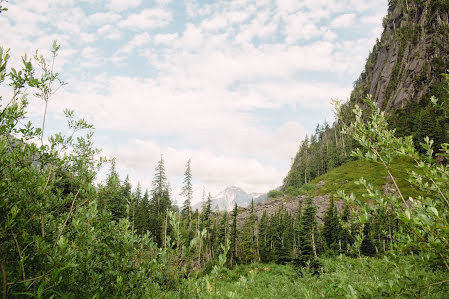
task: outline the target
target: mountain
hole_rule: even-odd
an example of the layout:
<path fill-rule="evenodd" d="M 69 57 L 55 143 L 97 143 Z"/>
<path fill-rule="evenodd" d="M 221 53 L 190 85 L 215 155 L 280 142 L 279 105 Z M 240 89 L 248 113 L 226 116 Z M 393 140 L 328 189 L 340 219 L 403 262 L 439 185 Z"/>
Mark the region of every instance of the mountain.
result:
<path fill-rule="evenodd" d="M 349 101 L 341 106 L 340 118 L 331 124 L 318 125 L 314 134 L 301 143 L 290 170 L 283 182 L 282 191 L 292 194 L 296 192 L 301 186 L 326 173 L 352 160 L 350 154 L 357 146 L 353 139 L 341 133 L 345 123 L 349 125 L 353 120 L 352 108 L 357 104 L 364 109 L 368 108 L 363 101 L 369 94 L 374 103 L 386 113 L 390 125 L 395 128 L 397 136 L 412 136 L 417 149 L 422 152 L 426 151 L 420 144 L 426 135 L 434 141 L 434 147 L 438 148 L 449 139 L 449 122 L 442 111 L 433 108 L 431 96 L 443 99 L 447 97 L 445 88 L 447 83 L 441 74 L 449 72 L 449 10 L 449 0 L 389 0 L 388 13 L 383 22 L 384 30 L 368 57 L 364 70 L 356 81 Z"/>
<path fill-rule="evenodd" d="M 217 206 L 219 210 L 223 210 L 230 211 L 234 208 L 235 202 L 240 207 L 248 207 L 253 199 L 255 203 L 264 201 L 268 198 L 266 193 L 247 193 L 241 188 L 234 186 L 227 187 L 212 198 L 212 208 L 216 210 Z M 193 206 L 193 210 L 198 208 L 200 211 L 202 207 L 202 203 L 198 203 Z"/>
<path fill-rule="evenodd" d="M 352 109 L 356 103 L 363 109 L 368 108 L 362 100 L 371 94 L 371 100 L 386 113 L 390 126 L 396 129 L 396 136 L 412 136 L 415 145 L 419 151 L 424 152 L 420 144 L 426 135 L 434 140 L 434 148 L 440 148 L 441 144 L 449 140 L 449 123 L 443 112 L 434 108 L 430 99 L 432 95 L 440 99 L 447 98 L 446 86 L 447 82 L 441 74 L 449 72 L 449 0 L 388 0 L 388 13 L 383 21 L 383 33 L 374 46 L 367 59 L 364 70 L 355 82 L 349 101 L 342 106 L 340 118 L 331 124 L 318 125 L 316 131 L 301 143 L 281 189 L 285 196 L 265 202 L 255 208 L 260 214 L 264 210 L 273 213 L 281 204 L 294 213 L 298 203 L 304 200 L 304 196 L 312 198 L 318 210 L 318 219 L 322 216 L 328 200 L 335 192 L 337 186 L 347 190 L 353 188 L 355 177 L 377 177 L 380 183 L 379 188 L 389 189 L 388 175 L 373 167 L 354 160 L 350 153 L 358 146 L 350 136 L 341 133 L 344 125 L 353 122 Z M 405 169 L 410 166 L 401 165 L 400 169 Z M 348 174 L 358 174 L 349 178 Z M 249 213 L 245 211 L 242 217 Z"/>
<path fill-rule="evenodd" d="M 404 1 L 390 0 L 388 13 L 383 22 L 384 31 L 374 47 L 367 60 L 364 70 L 356 82 L 351 96 L 352 100 L 363 97 L 370 93 L 379 107 L 387 110 L 403 108 L 412 103 L 416 103 L 433 95 L 438 96 L 444 86 L 441 74 L 448 71 L 449 67 L 449 20 L 449 0 L 412 0 Z"/>

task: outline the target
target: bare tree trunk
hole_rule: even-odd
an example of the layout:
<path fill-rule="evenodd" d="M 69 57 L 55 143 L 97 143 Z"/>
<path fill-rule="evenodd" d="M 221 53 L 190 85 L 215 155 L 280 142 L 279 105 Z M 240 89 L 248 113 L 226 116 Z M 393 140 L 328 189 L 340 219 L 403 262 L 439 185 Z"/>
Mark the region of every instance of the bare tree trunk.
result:
<path fill-rule="evenodd" d="M 134 234 L 135 224 L 135 205 L 133 202 L 132 209 L 132 234 Z"/>
<path fill-rule="evenodd" d="M 334 131 L 335 138 L 335 142 L 337 148 L 338 146 L 338 138 L 337 129 L 337 125 Z"/>
<path fill-rule="evenodd" d="M 312 236 L 311 234 L 312 238 L 312 245 L 314 256 L 315 261 L 318 257 L 317 256 L 317 255 L 315 243 L 315 240 L 313 230 L 312 231 Z"/>
<path fill-rule="evenodd" d="M 5 299 L 7 298 L 7 280 L 6 273 L 3 262 L 4 261 L 0 260 L 0 266 L 2 274 L 3 280 L 3 291 L 2 298 Z"/>
<path fill-rule="evenodd" d="M 344 151 L 344 155 L 347 156 L 347 154 L 345 146 L 344 136 L 341 136 L 343 151 Z"/>
<path fill-rule="evenodd" d="M 166 248 L 167 231 L 168 217 L 168 210 L 165 216 L 164 232 L 163 243 L 163 247 Z"/>

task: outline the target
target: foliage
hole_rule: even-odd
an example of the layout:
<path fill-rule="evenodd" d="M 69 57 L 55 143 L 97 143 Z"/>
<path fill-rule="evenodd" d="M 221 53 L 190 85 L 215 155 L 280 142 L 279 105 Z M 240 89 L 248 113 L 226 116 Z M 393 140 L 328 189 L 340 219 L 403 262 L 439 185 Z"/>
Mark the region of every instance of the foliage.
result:
<path fill-rule="evenodd" d="M 375 107 L 373 103 L 367 100 L 368 105 L 372 106 L 373 112 L 368 122 L 363 121 L 361 109 L 356 105 L 354 112 L 356 120 L 345 128 L 345 132 L 357 140 L 364 150 L 358 149 L 352 153 L 356 157 L 382 165 L 391 179 L 395 192 L 392 194 L 384 193 L 362 178 L 358 182 L 365 187 L 367 193 L 363 195 L 367 200 L 340 192 L 340 196 L 344 198 L 353 209 L 355 221 L 359 223 L 368 223 L 373 216 L 380 213 L 389 213 L 400 222 L 401 226 L 395 235 L 396 239 L 395 245 L 397 250 L 404 253 L 419 252 L 425 253 L 438 264 L 449 270 L 448 262 L 449 230 L 449 203 L 448 199 L 449 195 L 449 165 L 436 162 L 432 139 L 426 137 L 421 144 L 426 151 L 424 155 L 415 149 L 412 136 L 404 137 L 395 137 L 395 129 L 390 129 L 386 121 L 385 114 Z M 423 195 L 405 197 L 403 192 L 390 168 L 392 161 L 398 158 L 412 159 L 415 163 L 415 169 L 408 171 L 408 181 L 417 189 L 421 191 Z M 444 142 L 438 155 L 445 159 L 449 158 L 449 145 Z"/>
<path fill-rule="evenodd" d="M 270 190 L 267 194 L 268 198 L 275 198 L 279 197 L 283 195 L 283 192 L 279 190 Z"/>
<path fill-rule="evenodd" d="M 323 266 L 323 271 L 319 276 L 315 275 L 306 270 L 299 271 L 291 265 L 261 264 L 239 265 L 231 271 L 223 271 L 218 279 L 199 285 L 197 290 L 192 288 L 191 296 L 202 298 L 414 298 L 445 298 L 449 290 L 448 276 L 445 271 L 437 270 L 432 270 L 422 257 L 416 256 L 401 257 L 387 256 L 380 259 L 366 258 L 351 258 L 343 256 L 328 258 L 321 258 L 320 261 Z M 178 298 L 182 297 L 171 291 L 167 298 Z M 447 281 L 438 285 L 432 285 L 433 281 Z"/>

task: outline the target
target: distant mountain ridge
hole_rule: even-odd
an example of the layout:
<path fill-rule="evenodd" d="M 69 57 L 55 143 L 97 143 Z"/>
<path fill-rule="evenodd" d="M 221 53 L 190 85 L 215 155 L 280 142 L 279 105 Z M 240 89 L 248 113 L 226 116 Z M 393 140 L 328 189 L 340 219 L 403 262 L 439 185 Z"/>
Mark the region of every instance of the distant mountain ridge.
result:
<path fill-rule="evenodd" d="M 227 187 L 216 195 L 212 197 L 212 210 L 231 211 L 236 203 L 240 207 L 248 207 L 253 199 L 255 203 L 264 201 L 268 198 L 266 193 L 248 193 L 239 187 L 233 186 Z M 193 209 L 197 209 L 201 210 L 202 206 L 202 202 L 193 205 Z"/>

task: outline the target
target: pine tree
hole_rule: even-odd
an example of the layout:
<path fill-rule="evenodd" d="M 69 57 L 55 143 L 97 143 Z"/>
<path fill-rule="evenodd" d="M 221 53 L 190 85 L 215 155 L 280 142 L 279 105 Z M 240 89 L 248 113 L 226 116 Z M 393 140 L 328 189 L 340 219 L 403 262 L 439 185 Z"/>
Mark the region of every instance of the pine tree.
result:
<path fill-rule="evenodd" d="M 136 202 L 135 198 L 132 193 L 132 187 L 130 181 L 129 176 L 127 175 L 125 180 L 121 186 L 122 195 L 126 202 L 127 206 L 127 210 L 128 218 L 131 224 L 131 232 L 134 233 L 135 229 L 135 220 Z"/>
<path fill-rule="evenodd" d="M 182 189 L 182 191 L 180 195 L 185 196 L 185 200 L 183 204 L 183 207 L 181 212 L 183 216 L 187 221 L 188 230 L 191 231 L 192 213 L 191 203 L 193 195 L 192 179 L 191 168 L 191 161 L 189 158 L 186 165 L 186 169 L 184 175 L 184 182 L 183 180 L 184 185 Z"/>
<path fill-rule="evenodd" d="M 326 244 L 326 248 L 337 251 L 339 247 L 338 245 L 340 233 L 341 227 L 340 229 L 340 224 L 338 216 L 337 208 L 335 206 L 332 197 L 329 201 L 329 205 L 324 216 L 323 221 L 323 226 L 322 235 Z"/>
<path fill-rule="evenodd" d="M 148 190 L 145 190 L 145 192 L 143 196 L 138 200 L 138 204 L 135 217 L 135 224 L 136 230 L 138 234 L 144 234 L 148 231 L 150 231 L 150 211 L 149 194 Z M 138 185 L 139 189 L 136 190 L 136 197 L 138 198 L 140 197 L 140 185 Z"/>
<path fill-rule="evenodd" d="M 269 262 L 270 260 L 270 254 L 271 250 L 270 246 L 269 225 L 269 220 L 268 215 L 266 210 L 264 210 L 261 219 L 259 223 L 258 235 L 259 247 L 260 260 L 265 263 Z"/>
<path fill-rule="evenodd" d="M 342 227 L 340 231 L 340 235 L 339 240 L 341 240 L 341 249 L 339 249 L 343 252 L 347 252 L 349 248 L 349 247 L 352 243 L 352 239 L 348 228 Z M 348 225 L 349 225 L 349 208 L 346 204 L 341 217 L 341 219 L 342 223 Z"/>
<path fill-rule="evenodd" d="M 244 262 L 249 263 L 258 260 L 258 257 L 256 241 L 256 232 L 255 227 L 257 219 L 254 213 L 254 203 L 252 200 L 250 207 L 250 216 L 246 219 L 242 229 L 241 240 L 240 244 L 241 250 L 240 259 Z"/>
<path fill-rule="evenodd" d="M 106 186 L 100 186 L 98 194 L 99 200 L 99 209 L 105 209 L 111 212 L 112 216 L 112 220 L 117 221 L 122 218 L 126 217 L 126 207 L 127 203 L 121 187 L 120 180 L 118 174 L 116 170 L 115 160 L 112 160 L 110 170 L 106 182 Z"/>
<path fill-rule="evenodd" d="M 301 247 L 300 240 L 300 236 L 302 225 L 302 206 L 300 200 L 298 203 L 297 213 L 296 214 L 294 226 L 294 243 L 295 245 L 294 250 L 294 254 L 295 258 L 297 258 Z"/>
<path fill-rule="evenodd" d="M 307 261 L 311 261 L 316 259 L 316 246 L 315 242 L 316 238 L 315 231 L 317 226 L 316 219 L 316 208 L 313 203 L 310 198 L 308 201 L 302 217 L 302 222 L 301 229 L 299 237 L 300 248 L 300 252 L 298 261 L 303 267 Z"/>
<path fill-rule="evenodd" d="M 235 205 L 231 215 L 232 219 L 231 232 L 230 254 L 230 259 L 231 265 L 235 262 L 236 264 L 237 260 L 237 223 L 238 207 L 236 203 L 235 204 Z"/>
<path fill-rule="evenodd" d="M 220 245 L 224 245 L 227 241 L 229 236 L 228 219 L 228 213 L 224 210 L 218 229 L 217 238 L 217 242 L 216 247 L 215 245 L 217 255 L 221 253 L 219 250 L 220 249 Z"/>
<path fill-rule="evenodd" d="M 212 206 L 211 208 L 212 202 L 212 198 L 210 193 L 209 192 L 207 199 L 204 204 L 203 206 L 202 217 L 203 228 L 205 228 L 209 229 L 211 224 L 211 220 Z"/>
<path fill-rule="evenodd" d="M 155 170 L 155 174 L 152 185 L 150 207 L 150 222 L 149 224 L 151 233 L 154 239 L 157 243 L 160 246 L 164 245 L 166 235 L 165 235 L 170 228 L 166 226 L 167 218 L 166 220 L 167 211 L 172 208 L 172 205 L 170 197 L 170 188 L 168 180 L 166 176 L 164 162 L 162 155 L 158 163 Z"/>
<path fill-rule="evenodd" d="M 371 237 L 371 232 L 370 225 L 371 224 L 367 223 L 364 225 L 363 232 L 363 240 L 360 249 L 360 251 L 363 255 L 368 256 L 374 256 L 376 253 L 376 251 L 373 243 Z"/>
<path fill-rule="evenodd" d="M 291 261 L 291 255 L 293 251 L 293 222 L 291 217 L 289 213 L 285 209 L 281 208 L 279 211 L 279 219 L 278 230 L 277 234 L 278 240 L 276 248 L 277 259 L 277 263 L 282 264 L 287 263 Z"/>

